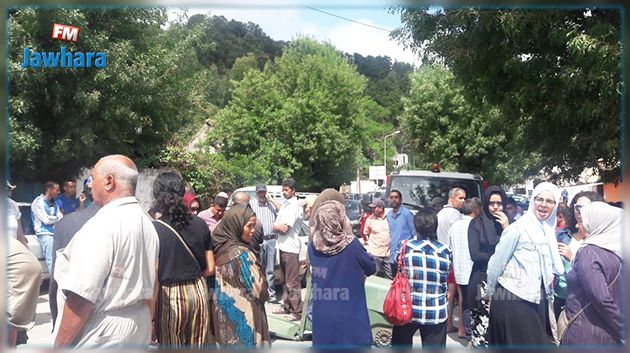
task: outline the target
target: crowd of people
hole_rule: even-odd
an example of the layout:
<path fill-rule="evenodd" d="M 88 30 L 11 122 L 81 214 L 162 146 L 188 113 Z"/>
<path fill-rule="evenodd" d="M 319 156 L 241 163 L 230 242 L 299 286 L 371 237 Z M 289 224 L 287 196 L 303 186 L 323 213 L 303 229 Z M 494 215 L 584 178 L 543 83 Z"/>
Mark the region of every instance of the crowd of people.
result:
<path fill-rule="evenodd" d="M 63 183 L 63 195 L 57 182 L 48 182 L 31 206 L 35 231 L 51 274 L 50 299 L 55 347 L 145 347 L 154 343 L 166 348 L 197 347 L 226 347 L 269 348 L 271 343 L 265 303 L 279 304 L 278 313 L 297 321 L 307 314 L 312 324 L 313 346 L 370 346 L 373 341 L 365 294 L 365 277 L 373 275 L 390 278 L 401 272 L 409 279 L 412 303 L 412 319 L 408 324 L 392 327 L 392 346 L 410 347 L 418 330 L 424 347 L 445 347 L 447 332 L 456 332 L 473 347 L 619 344 L 623 342 L 621 312 L 621 209 L 608 204 L 594 192 L 579 192 L 567 206 L 557 187 L 548 182 L 539 183 L 532 192 L 529 209 L 522 213 L 500 186 L 488 186 L 482 198 L 467 198 L 466 190 L 456 187 L 449 191 L 447 202 L 433 202 L 431 207 L 421 207 L 414 213 L 403 204 L 401 192 L 392 189 L 388 196 L 389 212 L 383 199 L 373 199 L 361 226 L 361 238 L 354 236 L 344 208 L 344 195 L 332 189 L 323 190 L 317 198 L 296 199 L 296 181 L 290 177 L 282 182 L 283 203 L 267 196 L 265 184 L 256 185 L 254 198 L 243 192 L 233 193 L 231 206 L 225 193 L 216 195 L 206 210 L 177 170 L 161 172 L 154 181 L 152 209 L 144 211 L 135 197 L 138 171 L 133 161 L 121 154 L 102 157 L 94 166 L 79 198 L 73 180 Z M 7 311 L 13 345 L 16 333 L 33 326 L 40 280 L 38 261 L 26 248 L 18 209 L 10 206 L 8 276 L 11 289 Z M 303 303 L 299 255 L 304 235 L 309 238 L 307 251 L 312 287 L 309 303 Z M 275 277 L 276 247 L 284 280 L 282 290 L 277 290 Z M 459 310 L 458 324 L 455 328 L 454 310 Z"/>

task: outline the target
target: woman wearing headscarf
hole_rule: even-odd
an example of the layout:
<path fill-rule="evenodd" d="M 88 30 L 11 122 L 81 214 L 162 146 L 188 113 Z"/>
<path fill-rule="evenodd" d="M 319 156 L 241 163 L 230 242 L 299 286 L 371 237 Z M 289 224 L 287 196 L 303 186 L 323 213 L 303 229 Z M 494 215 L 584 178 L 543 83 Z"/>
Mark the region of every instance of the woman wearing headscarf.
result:
<path fill-rule="evenodd" d="M 570 212 L 568 220 L 568 229 L 572 235 L 569 245 L 559 243 L 559 249 L 560 255 L 567 259 L 568 261 L 572 261 L 583 240 L 586 238 L 587 234 L 582 224 L 582 220 L 580 211 L 582 207 L 593 202 L 598 201 L 605 202 L 604 198 L 596 192 L 588 191 L 583 191 L 576 194 L 573 198 L 569 206 Z"/>
<path fill-rule="evenodd" d="M 317 197 L 314 201 L 311 207 L 311 218 L 315 214 L 320 205 L 327 201 L 335 200 L 343 204 L 345 200 L 344 196 L 338 191 L 332 188 L 328 188 L 323 190 Z M 309 241 L 313 241 L 312 240 L 313 231 L 311 229 Z M 312 228 L 313 226 L 311 223 L 310 227 Z"/>
<path fill-rule="evenodd" d="M 209 231 L 202 219 L 190 216 L 187 212 L 182 199 L 184 192 L 184 182 L 178 174 L 170 172 L 158 174 L 153 185 L 153 194 L 155 198 L 155 206 L 161 215 L 154 223 L 160 242 L 158 276 L 160 286 L 156 310 L 155 327 L 158 341 L 162 346 L 170 348 L 201 347 L 211 343 L 211 333 L 207 290 L 204 277 L 211 276 L 214 272 L 214 259 Z"/>
<path fill-rule="evenodd" d="M 310 223 L 312 239 L 308 247 L 308 255 L 312 268 L 312 296 L 313 301 L 312 326 L 313 335 L 312 340 L 314 346 L 370 346 L 373 342 L 367 308 L 365 290 L 365 277 L 374 274 L 376 270 L 375 262 L 353 234 L 350 222 L 345 213 L 345 206 L 335 199 L 318 203 L 315 212 L 311 214 Z"/>
<path fill-rule="evenodd" d="M 554 275 L 564 274 L 564 267 L 558 252 L 558 246 L 555 234 L 557 205 L 560 199 L 560 192 L 556 186 L 547 182 L 543 182 L 534 187 L 528 211 L 514 223 L 505 229 L 488 264 L 487 277 L 487 296 L 491 298 L 491 305 L 488 335 L 488 341 L 491 346 L 542 345 L 556 343 L 555 322 L 553 308 L 549 304 L 553 302 L 553 285 Z"/>
<path fill-rule="evenodd" d="M 468 241 L 470 254 L 473 264 L 471 275 L 467 289 L 468 306 L 471 311 L 471 343 L 473 347 L 487 347 L 487 334 L 490 304 L 486 297 L 486 273 L 489 260 L 494 253 L 502 233 L 509 223 L 508 218 L 504 211 L 504 207 L 507 203 L 507 196 L 504 190 L 498 186 L 490 186 L 485 190 L 482 202 L 482 211 L 479 216 L 472 220 L 468 229 Z"/>
<path fill-rule="evenodd" d="M 567 275 L 569 292 L 565 308 L 568 320 L 575 319 L 568 329 L 560 344 L 567 345 L 575 344 L 586 345 L 604 345 L 619 344 L 622 338 L 621 299 L 621 281 L 619 277 L 622 264 L 621 245 L 621 222 L 623 211 L 619 208 L 611 206 L 603 202 L 595 201 L 581 208 L 581 223 L 588 235 L 584 240 L 576 254 L 572 265 L 572 269 Z M 587 305 L 589 306 L 578 315 L 581 310 Z"/>
<path fill-rule="evenodd" d="M 581 244 L 587 235 L 582 224 L 580 210 L 582 207 L 595 201 L 604 201 L 603 196 L 591 191 L 583 191 L 576 194 L 573 199 L 564 216 L 561 216 L 562 212 L 562 204 L 558 204 L 557 219 L 565 218 L 567 223 L 567 228 L 557 232 L 558 250 L 565 267 L 565 275 L 557 276 L 554 285 L 555 294 L 554 303 L 554 312 L 557 319 L 566 304 L 566 300 L 568 293 L 568 288 L 566 276 L 571 270 L 571 263 Z"/>
<path fill-rule="evenodd" d="M 197 215 L 200 209 L 200 202 L 198 198 L 194 193 L 190 192 L 186 192 L 183 197 L 183 201 L 185 206 L 187 210 L 190 215 L 195 216 Z"/>
<path fill-rule="evenodd" d="M 254 254 L 249 247 L 255 232 L 256 216 L 249 204 L 239 204 L 231 207 L 225 214 L 212 234 L 212 238 L 216 260 L 216 275 L 212 297 L 214 331 L 216 343 L 223 347 L 228 346 L 235 346 L 243 348 L 267 348 L 271 347 L 267 320 L 264 304 L 268 297 L 267 283 L 263 271 Z"/>

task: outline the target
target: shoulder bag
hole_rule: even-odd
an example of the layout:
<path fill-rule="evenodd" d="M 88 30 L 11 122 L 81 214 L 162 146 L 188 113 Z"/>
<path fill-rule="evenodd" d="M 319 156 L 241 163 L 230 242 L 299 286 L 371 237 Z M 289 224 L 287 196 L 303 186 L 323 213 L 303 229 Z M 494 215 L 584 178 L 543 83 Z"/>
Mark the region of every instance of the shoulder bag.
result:
<path fill-rule="evenodd" d="M 388 322 L 395 326 L 401 326 L 411 322 L 412 316 L 412 304 L 410 286 L 407 276 L 404 258 L 405 258 L 406 244 L 406 240 L 402 245 L 401 251 L 398 260 L 398 271 L 386 296 L 383 306 L 383 312 Z"/>

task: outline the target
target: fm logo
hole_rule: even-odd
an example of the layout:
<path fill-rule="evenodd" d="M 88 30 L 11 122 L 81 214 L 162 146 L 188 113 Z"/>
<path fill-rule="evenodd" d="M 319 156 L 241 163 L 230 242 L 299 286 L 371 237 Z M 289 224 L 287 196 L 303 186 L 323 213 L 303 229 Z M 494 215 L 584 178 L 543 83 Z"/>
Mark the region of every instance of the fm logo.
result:
<path fill-rule="evenodd" d="M 71 42 L 78 42 L 79 33 L 81 28 L 72 26 L 59 24 L 53 24 L 52 39 L 61 40 Z"/>

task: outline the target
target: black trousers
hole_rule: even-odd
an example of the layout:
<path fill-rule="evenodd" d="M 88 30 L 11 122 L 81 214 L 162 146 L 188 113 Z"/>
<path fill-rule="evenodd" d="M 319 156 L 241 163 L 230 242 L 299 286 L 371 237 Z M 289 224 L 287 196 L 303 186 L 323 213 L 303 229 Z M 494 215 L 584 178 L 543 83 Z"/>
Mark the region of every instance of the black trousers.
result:
<path fill-rule="evenodd" d="M 422 344 L 422 348 L 442 348 L 446 346 L 446 336 L 447 332 L 446 321 L 442 323 L 434 325 L 424 325 L 412 322 L 406 325 L 400 326 L 394 326 L 392 334 L 392 348 L 401 347 L 411 347 L 413 344 L 413 337 L 418 329 L 420 333 Z"/>
<path fill-rule="evenodd" d="M 462 296 L 460 299 L 462 303 L 462 311 L 465 310 L 469 309 L 468 302 L 468 285 L 459 285 L 461 290 Z"/>

